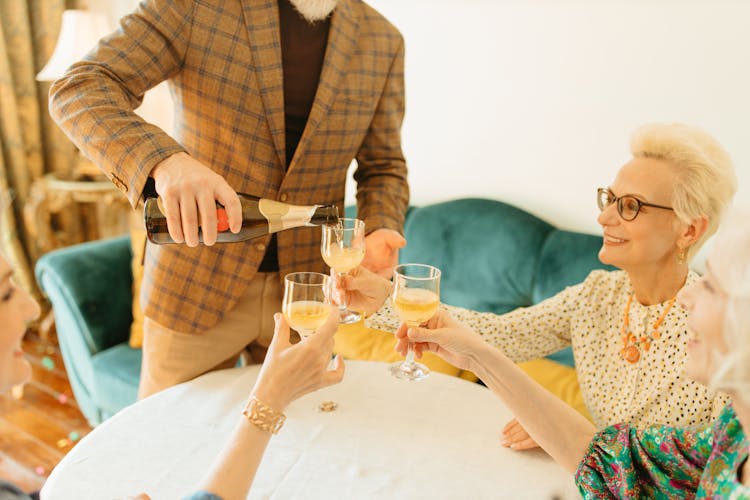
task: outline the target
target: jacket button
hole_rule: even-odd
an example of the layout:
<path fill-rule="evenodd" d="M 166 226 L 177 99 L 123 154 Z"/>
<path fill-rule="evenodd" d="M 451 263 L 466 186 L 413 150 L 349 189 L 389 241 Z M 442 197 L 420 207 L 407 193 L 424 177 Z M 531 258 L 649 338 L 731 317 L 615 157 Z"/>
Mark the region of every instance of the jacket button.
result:
<path fill-rule="evenodd" d="M 279 200 L 282 202 L 286 202 L 288 198 L 288 194 L 286 193 L 281 193 L 279 197 Z"/>
<path fill-rule="evenodd" d="M 257 251 L 261 252 L 265 250 L 265 245 L 261 243 L 256 243 L 254 246 Z"/>
<path fill-rule="evenodd" d="M 124 192 L 127 192 L 128 188 L 128 186 L 119 178 L 113 174 L 112 174 L 110 178 L 117 188 Z"/>

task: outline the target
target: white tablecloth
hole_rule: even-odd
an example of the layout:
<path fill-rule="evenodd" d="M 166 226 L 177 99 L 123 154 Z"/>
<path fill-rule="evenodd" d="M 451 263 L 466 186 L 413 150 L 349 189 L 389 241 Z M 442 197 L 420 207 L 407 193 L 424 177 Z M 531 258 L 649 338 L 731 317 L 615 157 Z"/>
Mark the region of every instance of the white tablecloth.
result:
<path fill-rule="evenodd" d="M 298 399 L 287 408 L 287 420 L 280 434 L 272 438 L 248 498 L 360 499 L 373 498 L 403 499 L 432 498 L 438 499 L 523 498 L 536 499 L 577 498 L 573 478 L 541 451 L 515 453 L 499 445 L 500 428 L 512 417 L 500 401 L 481 385 L 436 373 L 422 382 L 407 382 L 391 377 L 383 363 L 348 361 L 344 382 Z M 258 372 L 258 366 L 215 372 L 172 388 L 126 408 L 85 437 L 54 470 L 42 492 L 42 499 L 112 499 L 147 492 L 155 500 L 179 498 L 193 490 L 237 421 Z M 320 401 L 336 400 L 339 409 L 328 414 L 316 411 Z"/>

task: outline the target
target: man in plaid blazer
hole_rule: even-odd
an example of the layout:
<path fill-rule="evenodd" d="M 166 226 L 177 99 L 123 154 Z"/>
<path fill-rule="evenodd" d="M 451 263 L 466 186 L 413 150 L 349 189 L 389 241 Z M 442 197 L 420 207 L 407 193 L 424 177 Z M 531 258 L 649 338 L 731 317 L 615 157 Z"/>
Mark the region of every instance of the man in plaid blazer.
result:
<path fill-rule="evenodd" d="M 238 231 L 242 220 L 236 191 L 299 205 L 335 203 L 342 214 L 347 168 L 356 159 L 358 217 L 365 220 L 367 232 L 365 266 L 386 272 L 396 263 L 408 198 L 407 173 L 399 139 L 404 110 L 403 38 L 393 25 L 361 0 L 145 0 L 133 14 L 123 17 L 119 30 L 107 37 L 51 87 L 50 111 L 55 120 L 87 156 L 96 162 L 136 208 L 150 186 L 163 198 L 171 236 L 187 245 L 147 245 L 141 301 L 145 315 L 141 397 L 215 369 L 233 365 L 248 344 L 267 347 L 273 331 L 272 313 L 280 309 L 280 276 L 296 271 L 326 271 L 320 255 L 320 231 L 306 227 L 247 242 L 212 246 L 216 238 L 215 200 L 226 206 L 231 230 Z M 141 102 L 145 91 L 168 79 L 176 109 L 174 139 L 132 112 Z M 202 225 L 205 245 L 198 245 L 198 225 Z"/>

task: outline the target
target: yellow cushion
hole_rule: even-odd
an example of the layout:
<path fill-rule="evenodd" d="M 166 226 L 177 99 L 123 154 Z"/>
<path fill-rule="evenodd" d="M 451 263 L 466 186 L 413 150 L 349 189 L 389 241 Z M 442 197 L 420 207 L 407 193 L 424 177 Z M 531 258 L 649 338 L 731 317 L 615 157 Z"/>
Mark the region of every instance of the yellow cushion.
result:
<path fill-rule="evenodd" d="M 537 382 L 576 410 L 589 420 L 592 420 L 583 400 L 575 369 L 561 364 L 551 360 L 543 358 L 522 363 L 518 365 L 521 369 Z"/>
<path fill-rule="evenodd" d="M 130 230 L 132 254 L 131 268 L 133 277 L 132 290 L 133 294 L 132 309 L 133 320 L 131 324 L 130 332 L 129 345 L 134 348 L 142 348 L 144 316 L 140 306 L 139 296 L 143 275 L 143 268 L 142 261 L 145 248 L 146 232 L 143 223 L 142 214 L 138 211 L 134 211 L 130 221 Z"/>
<path fill-rule="evenodd" d="M 349 325 L 340 325 L 335 337 L 334 352 L 342 355 L 345 359 L 390 362 L 402 361 L 404 359 L 393 349 L 395 342 L 394 335 L 384 331 L 367 328 L 362 321 Z M 433 371 L 463 378 L 475 382 L 478 378 L 471 372 L 457 368 L 439 357 L 431 353 L 425 353 L 420 361 Z"/>

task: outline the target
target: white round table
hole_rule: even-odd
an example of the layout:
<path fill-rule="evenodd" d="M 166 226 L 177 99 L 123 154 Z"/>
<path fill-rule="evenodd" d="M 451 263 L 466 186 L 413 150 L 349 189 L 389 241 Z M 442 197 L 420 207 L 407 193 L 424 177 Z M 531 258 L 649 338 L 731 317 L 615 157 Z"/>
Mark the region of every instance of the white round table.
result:
<path fill-rule="evenodd" d="M 512 416 L 490 391 L 475 383 L 437 373 L 418 383 L 391 378 L 384 363 L 347 361 L 344 382 L 298 399 L 286 409 L 287 420 L 281 432 L 271 439 L 248 499 L 361 499 L 374 498 L 403 499 L 432 498 L 436 499 L 527 498 L 532 499 L 577 498 L 573 477 L 541 451 L 514 452 L 499 445 L 501 428 Z M 193 491 L 237 421 L 258 372 L 258 366 L 211 373 L 167 390 L 128 407 L 89 433 L 56 467 L 42 491 L 42 499 L 101 499 L 124 498 L 145 491 L 155 500 L 178 499 Z M 338 402 L 338 410 L 328 413 L 318 412 L 318 404 L 327 400 Z"/>

